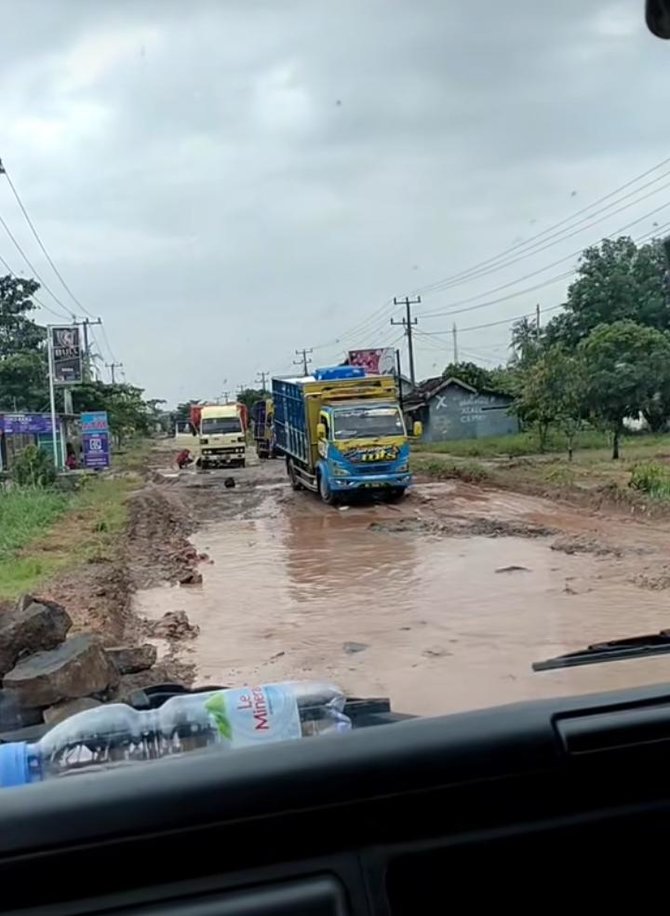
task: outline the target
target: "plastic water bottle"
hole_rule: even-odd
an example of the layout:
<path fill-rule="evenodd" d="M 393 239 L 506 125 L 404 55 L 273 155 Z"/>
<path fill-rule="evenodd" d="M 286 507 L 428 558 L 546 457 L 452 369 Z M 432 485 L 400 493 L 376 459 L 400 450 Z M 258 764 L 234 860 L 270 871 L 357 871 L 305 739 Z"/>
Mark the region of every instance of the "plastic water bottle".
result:
<path fill-rule="evenodd" d="M 233 749 L 350 730 L 352 721 L 343 713 L 346 697 L 336 685 L 317 682 L 286 682 L 253 687 L 186 694 L 173 697 L 156 710 L 138 711 L 125 704 L 105 704 L 74 715 L 57 724 L 36 743 L 16 742 L 0 745 L 0 787 L 17 786 L 78 772 L 136 761 L 152 760 L 212 746 Z"/>

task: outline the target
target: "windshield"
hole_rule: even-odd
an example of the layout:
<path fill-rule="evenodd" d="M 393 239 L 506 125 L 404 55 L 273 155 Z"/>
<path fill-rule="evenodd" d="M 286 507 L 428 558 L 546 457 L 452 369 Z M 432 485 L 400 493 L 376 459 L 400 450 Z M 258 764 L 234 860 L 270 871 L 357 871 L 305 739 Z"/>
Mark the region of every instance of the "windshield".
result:
<path fill-rule="evenodd" d="M 339 409 L 334 412 L 334 440 L 340 440 L 404 435 L 405 431 L 401 413 L 397 407 L 362 407 L 349 409 Z"/>
<path fill-rule="evenodd" d="M 242 428 L 239 418 L 235 417 L 227 418 L 206 418 L 201 421 L 201 429 L 203 435 L 229 434 L 234 433 L 242 433 Z"/>
<path fill-rule="evenodd" d="M 424 2 L 198 2 L 192 15 L 176 0 L 107 3 L 29 0 L 2 4 L 0 216 L 0 617 L 20 612 L 22 596 L 44 596 L 45 627 L 1 626 L 19 640 L 10 650 L 0 644 L 0 681 L 29 680 L 19 719 L 32 726 L 90 699 L 130 698 L 152 683 L 239 685 L 309 678 L 332 681 L 353 695 L 390 697 L 394 709 L 425 715 L 650 683 L 669 678 L 663 657 L 533 671 L 531 665 L 604 642 L 670 630 L 670 170 L 666 111 L 670 47 L 647 32 L 640 0 Z M 71 651 L 71 633 L 101 636 L 100 646 L 143 651 L 110 664 L 96 655 L 87 679 L 65 696 L 59 654 L 43 678 L 29 678 L 33 654 Z"/>

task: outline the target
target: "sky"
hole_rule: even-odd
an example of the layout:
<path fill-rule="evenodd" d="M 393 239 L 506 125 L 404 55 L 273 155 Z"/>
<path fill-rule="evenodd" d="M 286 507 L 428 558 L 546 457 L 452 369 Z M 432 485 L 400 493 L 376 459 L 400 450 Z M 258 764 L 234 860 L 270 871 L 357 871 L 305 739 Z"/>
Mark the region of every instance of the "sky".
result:
<path fill-rule="evenodd" d="M 639 0 L 477 0 L 195 0 L 189 5 L 173 0 L 0 0 L 3 28 L 0 40 L 0 156 L 54 263 L 79 303 L 72 301 L 32 236 L 5 177 L 0 175 L 0 213 L 32 267 L 0 225 L 0 254 L 17 275 L 37 275 L 43 282 L 39 320 L 54 322 L 82 307 L 105 322 L 93 331 L 100 364 L 122 361 L 124 378 L 169 401 L 215 397 L 253 383 L 259 372 L 292 373 L 297 348 L 313 348 L 313 366 L 332 365 L 351 347 L 401 346 L 404 368 L 408 357 L 393 297 L 421 296 L 415 308 L 417 377 L 435 375 L 453 358 L 454 322 L 459 357 L 492 366 L 508 359 L 511 320 L 540 308 L 543 322 L 560 308 L 580 249 L 622 229 L 640 239 L 670 223 L 670 170 L 667 111 L 670 46 L 647 33 Z"/>

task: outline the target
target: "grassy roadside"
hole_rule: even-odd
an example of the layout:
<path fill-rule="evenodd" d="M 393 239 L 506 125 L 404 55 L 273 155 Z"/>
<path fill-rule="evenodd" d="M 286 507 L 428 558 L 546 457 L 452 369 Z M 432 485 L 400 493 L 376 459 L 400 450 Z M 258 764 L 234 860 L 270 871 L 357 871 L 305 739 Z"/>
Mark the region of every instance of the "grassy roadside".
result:
<path fill-rule="evenodd" d="M 417 474 L 436 479 L 455 478 L 474 483 L 486 484 L 522 492 L 574 499 L 584 502 L 620 504 L 643 511 L 670 508 L 670 484 L 664 484 L 670 477 L 670 436 L 636 435 L 623 439 L 621 460 L 612 462 L 610 448 L 593 446 L 575 452 L 573 461 L 568 461 L 565 452 L 534 454 L 528 449 L 515 455 L 514 449 L 528 444 L 528 438 L 510 437 L 512 447 L 504 449 L 506 439 L 483 440 L 443 443 L 439 449 L 423 447 L 413 450 L 412 467 Z"/>
<path fill-rule="evenodd" d="M 541 455 L 538 435 L 533 432 L 524 432 L 509 436 L 456 440 L 447 442 L 419 444 L 412 447 L 417 453 L 446 454 L 456 457 L 485 458 L 505 457 L 509 458 L 536 455 Z M 670 455 L 670 435 L 639 433 L 622 437 L 621 446 L 623 453 L 629 452 L 644 454 L 660 452 Z M 575 455 L 581 451 L 596 452 L 598 458 L 603 457 L 607 460 L 611 453 L 611 439 L 606 433 L 591 429 L 577 433 L 574 445 Z M 565 455 L 567 451 L 565 436 L 555 431 L 549 431 L 544 456 L 558 456 Z"/>
<path fill-rule="evenodd" d="M 127 522 L 127 496 L 139 485 L 140 477 L 131 472 L 118 477 L 103 476 L 87 478 L 80 489 L 72 492 L 34 489 L 16 490 L 0 494 L 0 599 L 10 599 L 44 585 L 55 574 L 98 559 L 112 558 L 118 549 L 119 537 Z M 130 466 L 139 466 L 143 458 L 133 450 L 128 455 Z"/>

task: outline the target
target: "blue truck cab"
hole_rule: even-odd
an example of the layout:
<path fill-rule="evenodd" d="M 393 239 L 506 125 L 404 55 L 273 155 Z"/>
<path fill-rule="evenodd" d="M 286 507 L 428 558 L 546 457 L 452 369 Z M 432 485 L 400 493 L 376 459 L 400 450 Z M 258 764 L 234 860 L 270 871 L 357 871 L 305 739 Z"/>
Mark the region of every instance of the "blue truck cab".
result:
<path fill-rule="evenodd" d="M 274 378 L 272 382 L 276 447 L 286 458 L 287 471 L 294 489 L 305 488 L 319 493 L 324 502 L 331 503 L 350 494 L 364 490 L 377 491 L 392 499 L 402 497 L 412 480 L 409 465 L 410 448 L 402 412 L 398 401 L 394 379 L 390 376 L 366 375 L 362 368 L 344 366 L 315 370 L 313 375 L 301 378 Z"/>

